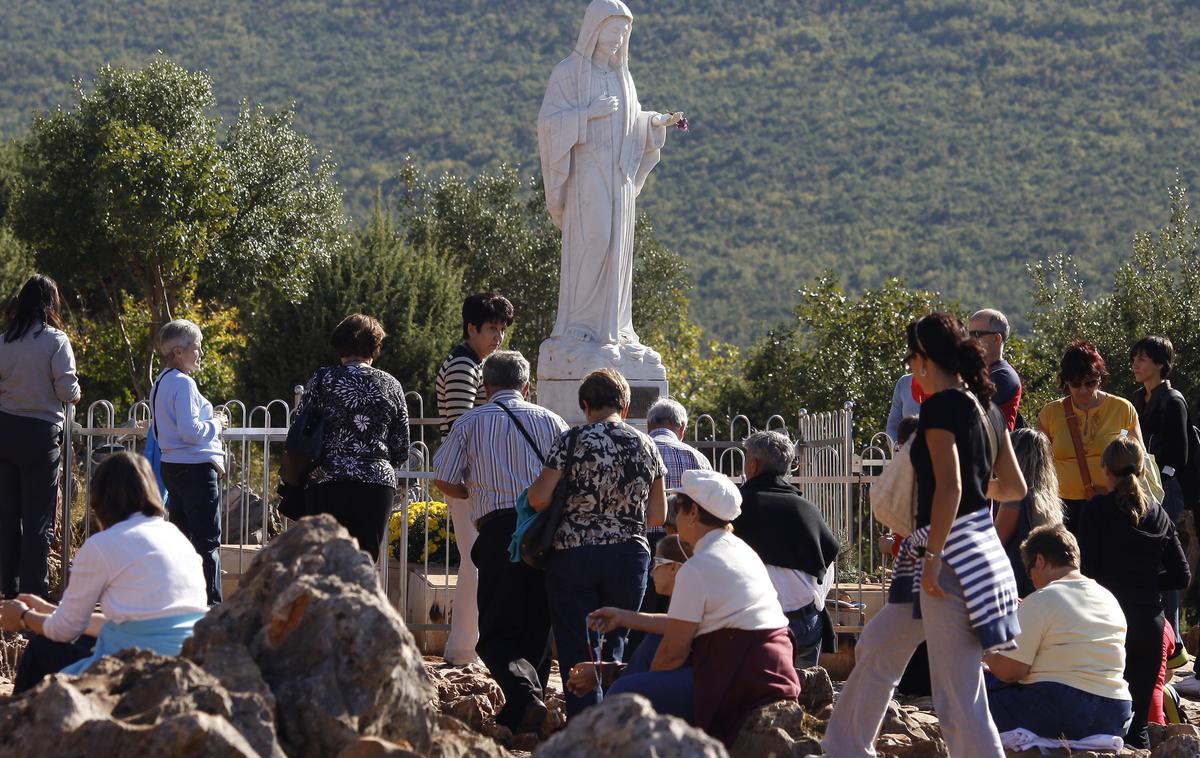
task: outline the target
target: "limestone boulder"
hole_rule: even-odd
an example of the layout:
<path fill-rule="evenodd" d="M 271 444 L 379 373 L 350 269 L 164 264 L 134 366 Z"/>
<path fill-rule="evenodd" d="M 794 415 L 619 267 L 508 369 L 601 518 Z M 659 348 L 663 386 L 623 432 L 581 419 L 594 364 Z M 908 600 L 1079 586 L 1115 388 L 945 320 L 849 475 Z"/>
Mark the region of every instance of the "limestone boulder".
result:
<path fill-rule="evenodd" d="M 437 691 L 436 707 L 443 713 L 450 715 L 466 724 L 476 731 L 482 731 L 486 722 L 494 717 L 503 707 L 505 699 L 502 691 L 485 667 L 475 664 L 463 666 L 435 665 L 425 664 L 426 672 Z"/>
<path fill-rule="evenodd" d="M 283 752 L 274 737 L 271 713 L 258 711 L 239 697 L 231 694 L 216 677 L 187 660 L 159 656 L 145 651 L 127 651 L 102 660 L 81 676 L 54 675 L 0 707 L 0 755 L 42 757 L 56 755 L 155 755 L 234 756 L 282 758 Z M 245 683 L 249 690 L 257 688 L 253 682 Z M 266 690 L 260 681 L 257 690 Z"/>
<path fill-rule="evenodd" d="M 802 687 L 798 702 L 808 711 L 815 714 L 823 710 L 825 706 L 832 704 L 834 700 L 834 689 L 832 681 L 827 671 L 819 666 L 796 670 Z"/>
<path fill-rule="evenodd" d="M 757 708 L 745 720 L 737 738 L 729 751 L 732 758 L 754 758 L 804 756 L 821 753 L 820 736 L 813 728 L 818 724 L 796 701 L 781 701 Z"/>
<path fill-rule="evenodd" d="M 1179 734 L 1170 737 L 1154 747 L 1150 754 L 1151 758 L 1200 758 L 1200 739 L 1194 734 Z"/>
<path fill-rule="evenodd" d="M 331 516 L 307 517 L 269 543 L 254 559 L 240 582 L 239 591 L 197 623 L 193 636 L 185 645 L 182 655 L 206 668 L 221 667 L 220 657 L 233 648 L 242 647 L 274 697 L 278 740 L 289 756 L 331 756 L 363 737 L 377 737 L 396 743 L 406 743 L 417 753 L 426 753 L 431 746 L 436 692 L 427 675 L 413 637 L 380 588 L 373 565 Z"/>
<path fill-rule="evenodd" d="M 540 745 L 534 753 L 535 758 L 618 758 L 626 756 L 655 756 L 659 758 L 726 758 L 729 754 L 722 743 L 676 717 L 658 714 L 648 700 L 638 695 L 622 694 L 608 698 L 568 721 L 565 728 Z"/>
<path fill-rule="evenodd" d="M 510 758 L 511 754 L 495 741 L 472 729 L 462 722 L 450 716 L 442 715 L 438 717 L 437 728 L 432 737 L 432 745 L 427 758 Z"/>

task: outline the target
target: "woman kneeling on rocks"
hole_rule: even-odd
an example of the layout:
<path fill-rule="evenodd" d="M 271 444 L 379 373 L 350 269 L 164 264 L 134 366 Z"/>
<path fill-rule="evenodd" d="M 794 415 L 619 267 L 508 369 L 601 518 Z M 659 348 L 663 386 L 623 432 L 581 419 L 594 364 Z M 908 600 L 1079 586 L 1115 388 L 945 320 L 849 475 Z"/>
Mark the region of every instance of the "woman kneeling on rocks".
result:
<path fill-rule="evenodd" d="M 612 685 L 608 695 L 630 692 L 641 694 L 650 700 L 658 712 L 677 716 L 691 723 L 694 719 L 693 694 L 693 671 L 690 663 L 669 672 L 651 672 L 651 665 L 661 642 L 666 620 L 666 615 L 645 613 L 610 607 L 592 613 L 592 624 L 597 626 L 596 619 L 612 619 L 612 624 L 604 623 L 601 628 L 624 628 L 648 632 L 627 665 L 606 661 L 602 666 L 603 675 L 597 678 L 595 662 L 579 662 L 570 669 L 568 687 L 575 695 L 582 696 L 595 690 L 599 679 L 603 679 L 605 687 Z M 658 541 L 650 572 L 657 592 L 668 597 L 672 595 L 678 572 L 691 556 L 692 548 L 674 533 Z"/>
<path fill-rule="evenodd" d="M 651 685 L 654 677 L 673 674 L 690 660 L 694 671 L 694 723 L 729 745 L 736 736 L 742 722 L 752 709 L 775 701 L 796 699 L 800 691 L 787 619 L 782 610 L 763 562 L 745 542 L 733 535 L 730 523 L 740 514 L 741 494 L 731 480 L 714 471 L 695 470 L 684 472 L 677 499 L 677 526 L 680 539 L 694 546 L 694 555 L 678 570 L 667 615 L 639 614 L 639 628 L 663 634 L 649 673 L 616 685 L 613 692 L 644 692 L 632 686 L 638 678 Z M 594 627 L 606 632 L 624 625 L 621 618 L 626 612 L 604 607 L 589 616 Z"/>
<path fill-rule="evenodd" d="M 90 508 L 101 529 L 88 538 L 77 553 L 62 603 L 57 606 L 28 593 L 0 604 L 0 629 L 10 632 L 26 630 L 34 633 L 18 665 L 14 691 L 18 693 L 33 687 L 47 674 L 58 672 L 77 674 L 86 671 L 96 660 L 128 648 L 146 649 L 164 655 L 177 655 L 193 627 L 208 609 L 205 579 L 200 557 L 179 529 L 167 521 L 154 476 L 145 457 L 121 451 L 105 459 L 94 471 Z M 92 612 L 99 601 L 103 613 Z"/>

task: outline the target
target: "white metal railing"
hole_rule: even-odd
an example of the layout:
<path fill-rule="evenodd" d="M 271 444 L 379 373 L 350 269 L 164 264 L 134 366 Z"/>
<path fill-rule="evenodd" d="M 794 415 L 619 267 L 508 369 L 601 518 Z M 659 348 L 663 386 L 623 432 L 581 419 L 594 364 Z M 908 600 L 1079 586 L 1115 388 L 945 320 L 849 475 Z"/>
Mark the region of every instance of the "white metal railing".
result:
<path fill-rule="evenodd" d="M 892 454 L 891 440 L 879 433 L 857 455 L 854 448 L 852 404 L 847 403 L 842 409 L 818 414 L 800 410 L 790 431 L 783 415 L 770 416 L 762 428 L 790 433 L 796 444 L 796 465 L 789 478 L 816 506 L 849 555 L 840 560 L 833 592 L 849 594 L 858 604 L 885 579 L 877 541 L 879 530 L 869 513 L 869 487 Z M 289 523 L 278 517 L 273 504 L 277 462 L 303 388 L 298 386 L 292 402 L 279 399 L 254 407 L 234 399 L 217 406 L 228 413 L 232 424 L 222 433 L 226 454 L 226 475 L 221 479 L 223 548 L 236 554 L 236 571 L 243 573 L 254 551 L 271 538 L 274 524 L 286 529 Z M 151 414 L 147 402 L 133 404 L 119 423 L 113 403 L 102 399 L 87 406 L 83 423 L 77 422 L 75 409 L 69 406 L 63 458 L 62 553 L 64 571 L 69 569 L 72 509 L 82 495 L 85 537 L 91 524 L 88 499 L 94 466 L 106 455 L 117 450 L 143 451 Z M 410 411 L 410 459 L 407 469 L 398 471 L 397 495 L 392 513 L 400 513 L 401 530 L 396 559 L 402 566 L 409 565 L 409 514 L 412 503 L 431 500 L 432 452 L 426 429 L 441 422 L 425 416 L 424 398 L 414 391 L 405 394 Z M 745 458 L 742 441 L 757 429 L 747 415 L 735 415 L 723 430 L 710 414 L 695 418 L 690 443 L 702 452 L 717 469 L 740 481 L 744 478 Z M 447 513 L 446 559 L 440 565 L 429 562 L 430 519 L 425 518 L 423 568 L 426 576 L 442 575 L 439 592 L 450 593 L 449 543 L 453 536 L 452 523 Z M 377 567 L 382 587 L 387 591 L 391 557 L 389 534 L 385 534 Z M 398 609 L 407 619 L 408 581 L 400 581 Z M 411 623 L 413 630 L 446 630 L 449 624 Z M 858 631 L 859 624 L 849 623 L 839 614 L 839 631 Z"/>

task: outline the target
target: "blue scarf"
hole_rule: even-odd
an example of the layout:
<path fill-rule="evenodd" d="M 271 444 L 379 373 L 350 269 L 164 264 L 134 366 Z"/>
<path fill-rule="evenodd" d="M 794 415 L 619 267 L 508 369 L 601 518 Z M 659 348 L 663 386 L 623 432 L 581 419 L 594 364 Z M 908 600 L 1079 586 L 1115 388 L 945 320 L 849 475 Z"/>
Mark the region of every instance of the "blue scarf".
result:
<path fill-rule="evenodd" d="M 177 656 L 185 640 L 191 636 L 194 624 L 206 614 L 200 613 L 189 613 L 154 619 L 130 621 L 119 623 L 107 620 L 102 626 L 92 655 L 63 669 L 62 673 L 75 675 L 83 673 L 102 657 L 115 654 L 123 650 L 133 648 L 149 650 L 164 656 Z"/>

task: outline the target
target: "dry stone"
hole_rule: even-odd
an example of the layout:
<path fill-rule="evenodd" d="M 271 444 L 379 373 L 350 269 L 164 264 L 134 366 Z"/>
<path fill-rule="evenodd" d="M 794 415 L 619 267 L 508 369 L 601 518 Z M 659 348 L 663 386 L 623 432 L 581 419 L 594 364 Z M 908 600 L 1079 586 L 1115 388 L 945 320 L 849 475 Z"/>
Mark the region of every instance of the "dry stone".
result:
<path fill-rule="evenodd" d="M 1200 758 L 1200 739 L 1193 734 L 1181 734 L 1169 738 L 1154 748 L 1151 753 L 1151 758 Z"/>
<path fill-rule="evenodd" d="M 801 691 L 798 702 L 811 713 L 816 713 L 820 711 L 826 706 L 833 703 L 834 697 L 834 690 L 832 681 L 827 671 L 819 666 L 796 670 L 801 684 Z"/>
<path fill-rule="evenodd" d="M 428 754 L 429 758 L 510 758 L 510 753 L 491 739 L 471 729 L 465 724 L 450 716 L 443 715 L 438 718 L 437 728 L 433 735 L 433 744 Z"/>
<path fill-rule="evenodd" d="M 730 754 L 719 741 L 676 717 L 658 714 L 648 700 L 638 695 L 622 694 L 608 698 L 569 720 L 565 728 L 545 742 L 534 752 L 535 758 L 617 758 L 651 756 L 658 758 L 726 758 Z"/>
<path fill-rule="evenodd" d="M 159 656 L 145 651 L 127 651 L 102 660 L 82 676 L 53 675 L 0 708 L 0 754 L 41 758 L 52 755 L 158 755 L 280 757 L 284 755 L 273 735 L 270 714 L 257 714 L 239 707 L 239 701 L 214 677 L 190 661 Z"/>
<path fill-rule="evenodd" d="M 813 731 L 814 721 L 796 701 L 779 701 L 756 709 L 747 717 L 736 740 L 729 751 L 732 758 L 764 758 L 769 755 L 784 758 L 791 756 L 804 756 L 822 753 L 819 743 L 820 736 Z"/>
<path fill-rule="evenodd" d="M 331 516 L 307 517 L 268 544 L 252 561 L 236 593 L 197 624 L 194 635 L 184 646 L 183 655 L 208 667 L 218 661 L 224 650 L 243 646 L 276 700 L 278 740 L 288 755 L 303 758 L 336 755 L 346 746 L 367 735 L 410 744 L 416 753 L 426 753 L 432 744 L 433 712 L 429 705 L 436 696 L 412 636 L 379 587 L 373 564 Z"/>

